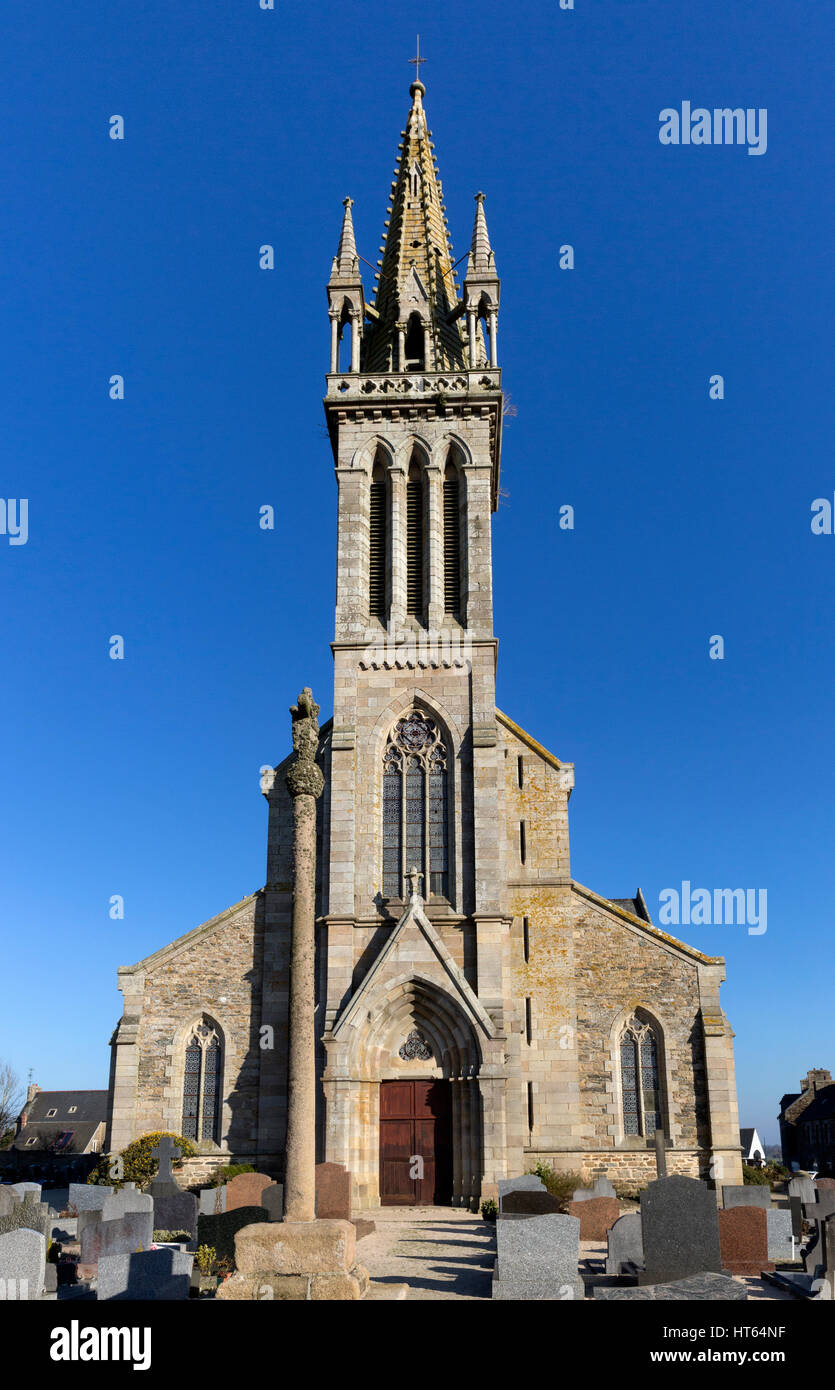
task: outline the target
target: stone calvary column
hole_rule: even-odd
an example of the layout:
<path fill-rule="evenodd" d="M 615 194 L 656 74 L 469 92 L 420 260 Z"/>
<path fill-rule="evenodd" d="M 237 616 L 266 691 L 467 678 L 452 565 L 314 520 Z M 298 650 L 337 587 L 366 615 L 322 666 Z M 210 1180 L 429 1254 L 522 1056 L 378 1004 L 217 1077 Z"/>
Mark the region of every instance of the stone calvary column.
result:
<path fill-rule="evenodd" d="M 312 1222 L 315 1218 L 315 1111 L 316 1089 L 315 1060 L 315 888 L 316 866 L 316 801 L 323 791 L 324 779 L 316 760 L 319 739 L 318 710 L 310 688 L 303 688 L 296 705 L 291 707 L 293 754 L 285 779 L 292 799 L 294 828 L 293 867 L 293 905 L 289 999 L 289 1072 L 285 1188 L 285 1222 Z"/>

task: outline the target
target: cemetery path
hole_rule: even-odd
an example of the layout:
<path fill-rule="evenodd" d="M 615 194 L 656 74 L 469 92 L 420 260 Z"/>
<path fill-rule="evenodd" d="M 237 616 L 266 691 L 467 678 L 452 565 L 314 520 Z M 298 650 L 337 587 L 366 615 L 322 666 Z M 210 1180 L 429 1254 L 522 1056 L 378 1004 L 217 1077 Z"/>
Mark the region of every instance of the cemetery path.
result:
<path fill-rule="evenodd" d="M 495 1228 L 470 1212 L 444 1207 L 377 1208 L 353 1214 L 375 1222 L 377 1231 L 358 1242 L 356 1260 L 367 1268 L 372 1279 L 388 1283 L 407 1283 L 409 1290 L 407 1299 L 448 1300 L 490 1299 L 493 1264 L 495 1257 Z"/>

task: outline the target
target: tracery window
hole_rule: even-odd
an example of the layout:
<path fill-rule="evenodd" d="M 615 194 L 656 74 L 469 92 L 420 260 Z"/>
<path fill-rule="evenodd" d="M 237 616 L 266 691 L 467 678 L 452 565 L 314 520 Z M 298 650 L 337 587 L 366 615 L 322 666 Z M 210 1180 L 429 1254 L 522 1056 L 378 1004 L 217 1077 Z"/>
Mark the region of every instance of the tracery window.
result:
<path fill-rule="evenodd" d="M 192 1031 L 185 1052 L 182 1135 L 193 1140 L 219 1142 L 222 1063 L 222 1045 L 216 1025 L 204 1015 Z"/>
<path fill-rule="evenodd" d="M 653 1025 L 634 1014 L 625 1024 L 620 1043 L 621 1081 L 624 1135 L 651 1137 L 662 1127 L 658 1040 Z"/>
<path fill-rule="evenodd" d="M 398 721 L 389 735 L 383 761 L 383 893 L 385 897 L 398 899 L 406 896 L 405 877 L 413 866 L 423 875 L 424 894 L 449 898 L 449 825 L 448 752 L 437 723 L 416 708 Z"/>

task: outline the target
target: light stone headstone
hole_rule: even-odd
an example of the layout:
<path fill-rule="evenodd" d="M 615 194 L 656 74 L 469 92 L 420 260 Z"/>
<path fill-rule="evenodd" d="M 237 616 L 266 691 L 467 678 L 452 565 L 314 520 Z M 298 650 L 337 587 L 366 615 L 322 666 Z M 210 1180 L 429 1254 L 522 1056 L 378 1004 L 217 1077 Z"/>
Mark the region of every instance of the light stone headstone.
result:
<path fill-rule="evenodd" d="M 605 1271 L 607 1275 L 621 1275 L 625 1264 L 639 1268 L 643 1266 L 643 1248 L 640 1212 L 632 1212 L 619 1217 L 607 1234 L 608 1245 Z"/>
<path fill-rule="evenodd" d="M 499 1300 L 558 1300 L 584 1297 L 584 1285 L 578 1273 L 580 1222 L 575 1216 L 551 1214 L 516 1221 L 498 1220 L 496 1228 L 497 1252 L 491 1296 Z"/>
<path fill-rule="evenodd" d="M 99 1258 L 97 1279 L 97 1296 L 99 1300 L 175 1301 L 188 1299 L 194 1255 L 168 1247 L 139 1253 L 116 1254 Z"/>
<path fill-rule="evenodd" d="M 788 1182 L 788 1197 L 799 1197 L 803 1203 L 814 1203 L 816 1199 L 816 1188 L 814 1180 L 807 1173 L 799 1173 L 792 1176 Z"/>
<path fill-rule="evenodd" d="M 105 1185 L 70 1183 L 68 1194 L 68 1208 L 75 1208 L 78 1213 L 84 1210 L 101 1210 L 106 1200 L 114 1191 L 113 1187 Z"/>
<path fill-rule="evenodd" d="M 594 1287 L 594 1300 L 624 1300 L 709 1301 L 748 1301 L 747 1285 L 733 1278 L 712 1271 L 686 1277 L 679 1281 L 634 1287 Z"/>
<path fill-rule="evenodd" d="M 574 1190 L 571 1201 L 583 1201 L 592 1200 L 602 1197 L 616 1198 L 615 1188 L 607 1176 L 598 1176 L 591 1188 L 582 1187 Z"/>
<path fill-rule="evenodd" d="M 206 1215 L 215 1215 L 226 1211 L 226 1189 L 224 1184 L 220 1186 L 201 1189 L 199 1195 L 199 1214 Z"/>
<path fill-rule="evenodd" d="M 722 1274 L 716 1194 L 702 1180 L 675 1175 L 651 1182 L 640 1198 L 644 1255 L 644 1272 L 638 1277 L 641 1284 L 659 1284 L 684 1279 L 691 1275 L 711 1272 Z"/>
<path fill-rule="evenodd" d="M 3 1299 L 10 1301 L 17 1299 L 31 1301 L 39 1297 L 44 1289 L 46 1245 L 45 1236 L 29 1228 L 20 1228 L 0 1235 L 0 1289 Z"/>
<path fill-rule="evenodd" d="M 0 1217 L 11 1215 L 15 1207 L 19 1203 L 20 1199 L 15 1191 L 11 1188 L 7 1186 L 0 1186 Z"/>
<path fill-rule="evenodd" d="M 90 1222 L 84 1226 L 81 1237 L 81 1264 L 86 1265 L 100 1264 L 102 1258 L 148 1250 L 153 1242 L 153 1212 L 149 1210 L 132 1210 L 124 1212 L 116 1218 Z"/>
<path fill-rule="evenodd" d="M 18 1183 L 12 1184 L 12 1190 L 19 1194 L 21 1199 L 28 1196 L 40 1201 L 42 1197 L 42 1185 L 37 1183 L 23 1181 Z"/>
<path fill-rule="evenodd" d="M 722 1187 L 722 1197 L 724 1210 L 744 1206 L 752 1206 L 761 1207 L 767 1210 L 771 1208 L 771 1188 L 765 1185 L 749 1184 L 741 1185 L 727 1185 Z"/>
<path fill-rule="evenodd" d="M 0 1233 L 5 1233 L 24 1228 L 35 1230 L 46 1238 L 51 1227 L 52 1220 L 48 1204 L 37 1201 L 28 1196 L 16 1204 L 11 1213 L 5 1216 L 0 1217 Z"/>
<path fill-rule="evenodd" d="M 799 1247 L 797 1242 L 792 1243 L 792 1231 L 791 1212 L 785 1209 L 772 1209 L 767 1212 L 768 1242 L 768 1257 L 770 1261 L 789 1261 L 799 1258 Z"/>

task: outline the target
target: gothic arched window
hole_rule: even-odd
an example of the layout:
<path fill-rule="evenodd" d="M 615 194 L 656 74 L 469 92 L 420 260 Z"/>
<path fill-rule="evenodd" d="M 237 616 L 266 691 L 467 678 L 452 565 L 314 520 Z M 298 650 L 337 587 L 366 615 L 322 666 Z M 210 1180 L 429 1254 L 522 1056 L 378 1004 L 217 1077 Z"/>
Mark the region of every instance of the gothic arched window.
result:
<path fill-rule="evenodd" d="M 459 480 L 457 471 L 453 465 L 448 464 L 445 471 L 443 483 L 443 546 L 444 568 L 444 612 L 458 618 L 461 605 L 460 599 L 461 581 L 460 550 L 460 513 Z"/>
<path fill-rule="evenodd" d="M 387 590 L 388 564 L 388 532 L 387 517 L 388 505 L 386 477 L 382 463 L 378 460 L 374 466 L 370 488 L 369 537 L 369 615 L 385 622 L 388 614 Z"/>
<path fill-rule="evenodd" d="M 624 1135 L 652 1137 L 657 1129 L 662 1128 L 662 1113 L 659 1068 L 659 1047 L 655 1027 L 634 1014 L 623 1027 L 620 1045 L 621 1079 Z"/>
<path fill-rule="evenodd" d="M 409 470 L 406 493 L 406 584 L 407 614 L 422 618 L 424 610 L 424 496 L 423 475 L 419 463 L 413 462 Z"/>
<path fill-rule="evenodd" d="M 197 1141 L 219 1142 L 222 1068 L 222 1046 L 217 1026 L 205 1016 L 192 1029 L 185 1051 L 182 1132 L 184 1137 Z"/>
<path fill-rule="evenodd" d="M 405 875 L 415 866 L 423 875 L 424 895 L 449 898 L 449 839 L 448 752 L 436 722 L 417 708 L 399 720 L 389 735 L 383 761 L 383 896 L 395 899 L 405 897 Z"/>

